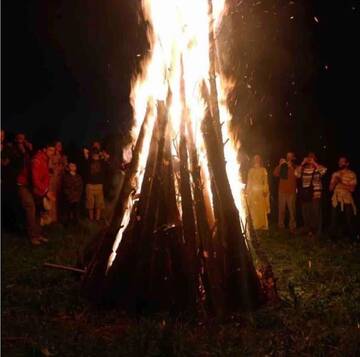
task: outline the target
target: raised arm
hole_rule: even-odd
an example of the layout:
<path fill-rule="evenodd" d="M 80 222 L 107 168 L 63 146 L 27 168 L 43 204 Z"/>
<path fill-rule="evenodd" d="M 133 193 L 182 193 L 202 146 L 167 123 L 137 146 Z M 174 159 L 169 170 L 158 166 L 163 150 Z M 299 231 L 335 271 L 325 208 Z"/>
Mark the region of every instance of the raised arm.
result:
<path fill-rule="evenodd" d="M 315 163 L 314 166 L 315 164 L 316 171 L 320 173 L 321 176 L 324 176 L 326 174 L 327 170 L 327 168 L 321 165 Z"/>

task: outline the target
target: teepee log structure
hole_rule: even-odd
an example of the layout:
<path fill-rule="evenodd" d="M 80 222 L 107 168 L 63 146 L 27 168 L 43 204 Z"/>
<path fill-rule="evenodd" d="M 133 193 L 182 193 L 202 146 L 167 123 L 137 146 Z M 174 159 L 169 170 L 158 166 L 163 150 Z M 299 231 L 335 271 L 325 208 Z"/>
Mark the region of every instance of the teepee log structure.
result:
<path fill-rule="evenodd" d="M 135 134 L 132 160 L 127 170 L 123 185 L 109 225 L 100 235 L 92 258 L 87 267 L 84 282 L 84 291 L 94 302 L 115 304 L 127 310 L 141 312 L 165 310 L 175 312 L 199 312 L 219 316 L 231 311 L 252 309 L 266 301 L 268 294 L 253 261 L 250 231 L 245 229 L 246 211 L 242 204 L 242 193 L 239 170 L 234 147 L 229 152 L 229 138 L 223 127 L 224 103 L 219 99 L 224 88 L 218 88 L 219 64 L 216 58 L 215 19 L 215 12 L 211 0 L 199 0 L 199 7 L 194 8 L 197 17 L 187 12 L 188 7 L 181 8 L 182 3 L 169 1 L 168 16 L 175 15 L 171 24 L 173 32 L 161 27 L 162 21 L 158 22 L 157 1 L 143 0 L 143 11 L 151 26 L 148 36 L 151 47 L 151 55 L 144 63 L 143 73 L 133 84 L 132 100 L 138 119 L 134 129 Z M 209 56 L 203 65 L 196 64 L 205 47 Z"/>

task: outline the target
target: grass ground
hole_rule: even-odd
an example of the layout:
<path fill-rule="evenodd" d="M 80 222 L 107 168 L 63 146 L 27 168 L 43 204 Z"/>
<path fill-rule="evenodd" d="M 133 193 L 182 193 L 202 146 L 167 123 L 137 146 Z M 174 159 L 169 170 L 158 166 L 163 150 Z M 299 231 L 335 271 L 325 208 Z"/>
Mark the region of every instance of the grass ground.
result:
<path fill-rule="evenodd" d="M 273 233 L 262 239 L 262 243 L 269 255 L 277 278 L 281 301 L 278 306 L 265 306 L 251 315 L 237 316 L 224 323 L 210 322 L 205 324 L 180 321 L 172 321 L 163 315 L 135 319 L 113 310 L 102 311 L 90 306 L 81 296 L 79 275 L 69 272 L 43 268 L 44 261 L 74 265 L 77 259 L 77 251 L 97 228 L 84 224 L 78 230 L 66 230 L 59 226 L 49 230 L 50 242 L 45 246 L 32 248 L 24 237 L 4 233 L 2 239 L 2 356 L 211 356 L 360 356 L 360 246 L 349 242 L 332 243 L 326 240 L 314 242 L 299 237 L 293 238 Z"/>

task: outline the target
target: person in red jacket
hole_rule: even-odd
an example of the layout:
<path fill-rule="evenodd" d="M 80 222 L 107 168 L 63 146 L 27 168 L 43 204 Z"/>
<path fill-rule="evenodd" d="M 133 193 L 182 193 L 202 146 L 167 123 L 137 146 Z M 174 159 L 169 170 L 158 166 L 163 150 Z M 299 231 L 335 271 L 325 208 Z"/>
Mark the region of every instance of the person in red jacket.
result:
<path fill-rule="evenodd" d="M 40 224 L 40 215 L 43 205 L 43 199 L 46 197 L 51 200 L 55 199 L 53 195 L 49 190 L 49 184 L 50 180 L 48 164 L 49 158 L 53 155 L 55 150 L 54 145 L 48 144 L 46 148 L 37 152 L 29 163 L 29 161 L 25 163 L 23 168 L 17 178 L 18 191 L 21 203 L 26 215 L 27 232 L 32 244 L 35 245 L 39 245 L 43 242 L 47 242 L 46 238 L 42 236 Z"/>

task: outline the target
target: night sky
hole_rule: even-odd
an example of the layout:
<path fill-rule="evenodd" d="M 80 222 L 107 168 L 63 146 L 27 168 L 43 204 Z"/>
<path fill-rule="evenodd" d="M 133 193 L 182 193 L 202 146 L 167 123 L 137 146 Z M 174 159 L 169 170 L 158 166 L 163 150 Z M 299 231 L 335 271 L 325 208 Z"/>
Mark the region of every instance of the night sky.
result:
<path fill-rule="evenodd" d="M 300 159 L 306 150 L 314 150 L 324 163 L 333 163 L 339 153 L 349 154 L 355 167 L 360 168 L 358 153 L 358 131 L 353 127 L 358 118 L 359 55 L 357 50 L 360 14 L 360 1 L 282 1 L 230 0 L 230 7 L 219 36 L 219 54 L 225 73 L 236 80 L 236 85 L 229 99 L 229 104 L 234 117 L 234 126 L 238 128 L 245 150 L 251 155 L 258 151 L 268 160 L 277 160 L 284 151 L 291 149 L 296 151 Z M 126 131 L 131 123 L 131 108 L 129 104 L 129 82 L 147 48 L 144 24 L 141 20 L 138 0 L 85 1 L 81 0 L 63 1 L 8 1 L 2 1 L 2 125 L 8 132 L 25 131 L 33 142 L 44 136 L 61 139 L 67 144 L 72 142 L 80 146 L 92 139 Z"/>

